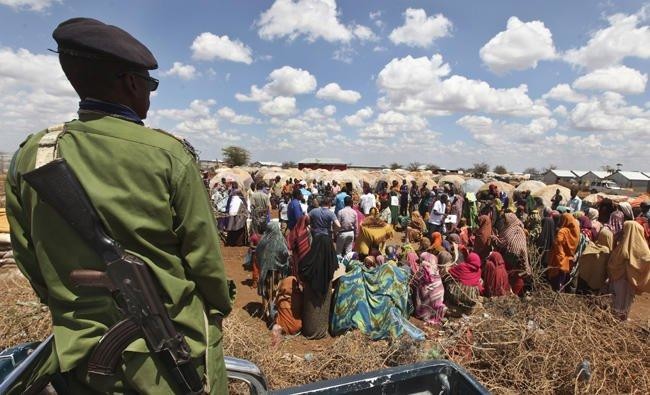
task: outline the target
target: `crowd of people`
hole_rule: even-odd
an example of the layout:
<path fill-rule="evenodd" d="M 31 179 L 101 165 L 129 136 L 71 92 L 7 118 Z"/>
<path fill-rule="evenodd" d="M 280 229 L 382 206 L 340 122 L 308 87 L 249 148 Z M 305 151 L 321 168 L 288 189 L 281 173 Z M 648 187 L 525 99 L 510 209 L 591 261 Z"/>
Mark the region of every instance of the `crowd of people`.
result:
<path fill-rule="evenodd" d="M 396 307 L 402 317 L 413 315 L 428 324 L 438 324 L 450 313 L 469 314 L 480 307 L 483 297 L 528 296 L 533 286 L 533 277 L 539 272 L 555 291 L 612 295 L 612 312 L 626 320 L 635 295 L 650 291 L 649 208 L 647 202 L 634 209 L 627 203 L 617 203 L 605 199 L 592 206 L 580 199 L 575 190 L 566 201 L 557 191 L 548 208 L 528 191 L 507 193 L 490 184 L 488 191 L 466 194 L 452 184 L 430 187 L 412 182 L 379 182 L 374 188 L 365 183 L 362 194 L 354 191 L 351 184 L 312 182 L 277 178 L 269 184 L 262 182 L 254 186 L 246 199 L 235 184 L 226 180 L 216 186 L 213 195 L 215 206 L 225 214 L 220 225 L 230 233 L 233 228 L 237 236 L 240 215 L 250 214 L 250 265 L 259 293 L 263 298 L 269 323 L 287 334 L 302 333 L 306 338 L 315 339 L 356 327 L 367 333 L 392 333 L 396 331 L 378 327 L 396 325 L 403 321 L 394 317 Z M 271 220 L 272 208 L 278 208 L 279 220 Z M 395 292 L 395 287 L 405 282 L 405 291 Z M 237 237 L 227 236 L 228 243 L 237 243 Z M 381 298 L 393 294 L 388 302 Z"/>

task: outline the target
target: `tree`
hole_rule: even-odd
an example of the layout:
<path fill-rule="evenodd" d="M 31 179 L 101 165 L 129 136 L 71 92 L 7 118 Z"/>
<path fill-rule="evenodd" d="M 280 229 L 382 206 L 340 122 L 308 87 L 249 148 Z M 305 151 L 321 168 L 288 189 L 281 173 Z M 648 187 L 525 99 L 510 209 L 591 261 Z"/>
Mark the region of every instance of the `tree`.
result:
<path fill-rule="evenodd" d="M 229 146 L 222 149 L 222 154 L 225 162 L 230 166 L 242 166 L 246 165 L 249 161 L 250 157 L 250 153 L 245 149 L 241 147 L 235 146 Z"/>
<path fill-rule="evenodd" d="M 421 166 L 421 163 L 417 162 L 412 162 L 407 166 L 407 170 L 412 171 L 418 171 L 420 166 Z"/>
<path fill-rule="evenodd" d="M 297 166 L 296 162 L 292 161 L 285 161 L 283 162 L 282 163 L 282 168 L 284 169 L 293 168 L 297 167 Z"/>
<path fill-rule="evenodd" d="M 439 171 L 440 167 L 438 165 L 434 164 L 428 164 L 425 169 L 431 171 L 435 173 Z"/>
<path fill-rule="evenodd" d="M 399 163 L 395 162 L 394 162 L 389 165 L 389 166 L 391 170 L 396 170 L 401 168 L 401 165 Z"/>
<path fill-rule="evenodd" d="M 617 168 L 610 165 L 605 165 L 601 166 L 601 168 L 602 170 L 607 172 L 609 173 L 613 173 L 617 171 Z"/>
<path fill-rule="evenodd" d="M 540 171 L 535 168 L 531 167 L 532 168 L 527 168 L 524 170 L 524 174 L 535 175 L 539 175 L 540 173 L 538 172 Z"/>
<path fill-rule="evenodd" d="M 542 169 L 542 174 L 546 173 L 551 170 L 556 170 L 557 168 L 558 167 L 554 164 L 550 164 L 547 168 Z"/>
<path fill-rule="evenodd" d="M 476 163 L 474 164 L 472 169 L 471 169 L 474 176 L 479 178 L 484 176 L 489 170 L 489 166 L 486 162 L 482 162 L 480 163 Z"/>
<path fill-rule="evenodd" d="M 496 165 L 493 169 L 494 173 L 503 175 L 508 173 L 507 169 L 502 165 Z"/>

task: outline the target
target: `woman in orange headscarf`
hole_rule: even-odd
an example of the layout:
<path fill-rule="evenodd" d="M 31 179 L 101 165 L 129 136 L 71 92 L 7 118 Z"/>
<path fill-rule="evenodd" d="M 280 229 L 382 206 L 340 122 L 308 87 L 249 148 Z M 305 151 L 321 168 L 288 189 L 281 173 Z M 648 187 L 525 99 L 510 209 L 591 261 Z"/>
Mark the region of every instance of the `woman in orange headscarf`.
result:
<path fill-rule="evenodd" d="M 548 266 L 548 277 L 554 290 L 559 291 L 567 280 L 568 275 L 571 269 L 573 259 L 580 240 L 580 226 L 574 216 L 568 213 L 566 213 L 561 216 L 559 229 L 556 236 L 550 255 L 550 260 Z"/>

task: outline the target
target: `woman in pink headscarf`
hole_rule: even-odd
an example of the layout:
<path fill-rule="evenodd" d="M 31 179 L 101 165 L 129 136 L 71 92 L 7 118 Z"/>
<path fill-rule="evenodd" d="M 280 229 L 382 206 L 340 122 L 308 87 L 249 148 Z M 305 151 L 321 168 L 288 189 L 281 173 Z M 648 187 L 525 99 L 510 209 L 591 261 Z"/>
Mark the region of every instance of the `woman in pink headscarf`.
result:
<path fill-rule="evenodd" d="M 445 292 L 439 272 L 436 255 L 426 252 L 421 254 L 421 261 L 420 268 L 417 272 L 415 279 L 416 292 L 415 293 L 415 313 L 416 317 L 431 325 L 439 324 L 443 318 L 446 307 L 443 301 Z"/>

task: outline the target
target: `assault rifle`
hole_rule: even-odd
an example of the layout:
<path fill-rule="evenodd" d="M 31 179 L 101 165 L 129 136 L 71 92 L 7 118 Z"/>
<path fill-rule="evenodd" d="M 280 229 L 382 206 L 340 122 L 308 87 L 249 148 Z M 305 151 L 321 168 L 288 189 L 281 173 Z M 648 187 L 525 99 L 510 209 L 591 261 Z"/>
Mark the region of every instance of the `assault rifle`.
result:
<path fill-rule="evenodd" d="M 159 357 L 173 379 L 185 394 L 203 394 L 203 382 L 192 362 L 189 347 L 182 334 L 176 330 L 162 302 L 155 279 L 146 263 L 140 258 L 126 251 L 106 233 L 99 218 L 84 189 L 64 159 L 58 159 L 23 175 L 24 180 L 36 191 L 40 199 L 51 206 L 81 237 L 87 244 L 106 263 L 106 271 L 76 270 L 70 274 L 71 281 L 78 286 L 102 287 L 110 291 L 124 319 L 113 326 L 102 337 L 90 356 L 88 364 L 88 374 L 113 375 L 123 351 L 130 343 L 139 338 L 144 338 L 150 351 Z"/>

